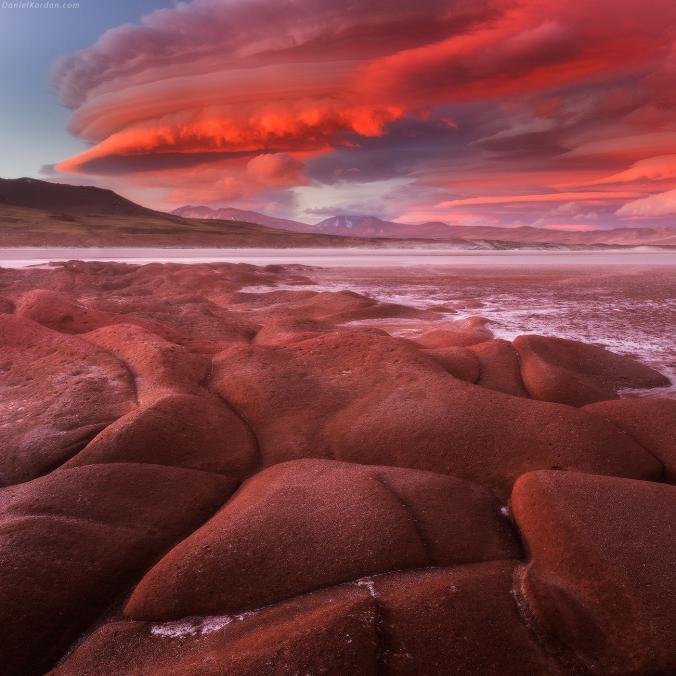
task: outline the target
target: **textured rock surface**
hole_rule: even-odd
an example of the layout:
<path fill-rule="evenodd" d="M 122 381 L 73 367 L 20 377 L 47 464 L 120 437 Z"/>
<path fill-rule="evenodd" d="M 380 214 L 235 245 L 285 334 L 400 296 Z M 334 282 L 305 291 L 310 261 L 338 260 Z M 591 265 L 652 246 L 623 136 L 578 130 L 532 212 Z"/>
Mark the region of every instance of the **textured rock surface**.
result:
<path fill-rule="evenodd" d="M 676 671 L 673 648 L 675 492 L 675 401 L 616 398 L 624 387 L 651 387 L 664 381 L 653 370 L 597 347 L 529 335 L 512 343 L 494 338 L 482 316 L 453 320 L 455 312 L 486 306 L 480 294 L 448 281 L 427 310 L 376 300 L 397 294 L 332 291 L 345 283 L 312 287 L 315 270 L 298 266 L 116 264 L 71 262 L 51 267 L 0 271 L 0 617 L 0 672 L 9 676 L 36 676 L 52 669 L 60 676 L 267 676 L 307 674 L 497 675 L 664 674 Z M 487 281 L 493 293 L 510 280 L 494 275 Z M 431 273 L 416 271 L 407 277 L 413 287 Z M 397 272 L 383 273 L 389 285 L 401 283 Z"/>
<path fill-rule="evenodd" d="M 516 337 L 514 345 L 520 357 L 523 381 L 531 396 L 538 399 L 563 403 L 575 406 L 581 406 L 599 401 L 617 398 L 619 389 L 628 388 L 648 388 L 669 385 L 668 379 L 658 372 L 628 357 L 617 355 L 601 347 L 559 338 L 529 335 Z"/>
<path fill-rule="evenodd" d="M 525 625 L 513 598 L 512 589 L 515 562 L 505 561 L 382 576 L 373 579 L 373 589 L 381 611 L 381 635 L 385 637 L 384 674 L 445 674 L 461 676 L 467 674 L 565 674 L 555 656 L 548 654 Z"/>
<path fill-rule="evenodd" d="M 586 667 L 599 673 L 634 674 L 673 673 L 676 669 L 676 644 L 673 639 L 673 619 L 676 615 L 676 530 L 676 487 L 647 482 L 563 472 L 534 472 L 521 477 L 515 486 L 512 498 L 512 508 L 518 525 L 526 541 L 531 560 L 522 579 L 521 592 L 525 603 L 537 622 L 549 636 L 561 641 Z"/>
<path fill-rule="evenodd" d="M 377 675 L 379 650 L 376 629 L 377 608 L 366 589 L 354 584 L 311 594 L 244 615 L 195 618 L 170 623 L 112 622 L 99 629 L 59 668 L 53 672 L 55 676 L 69 676 L 89 674 L 152 674 L 160 676 L 218 676 L 225 674 L 277 676 L 281 674 L 352 674 Z"/>
<path fill-rule="evenodd" d="M 567 468 L 639 478 L 650 478 L 661 474 L 661 463 L 613 425 L 592 414 L 561 405 L 509 396 L 459 381 L 404 340 L 354 333 L 326 335 L 283 347 L 251 346 L 230 348 L 215 357 L 211 386 L 247 418 L 257 432 L 264 466 L 302 457 L 327 457 L 347 461 L 407 467 L 453 475 L 492 487 L 506 495 L 517 476 L 532 469 Z"/>
<path fill-rule="evenodd" d="M 455 564 L 513 557 L 519 552 L 507 521 L 498 513 L 499 504 L 488 492 L 460 480 L 435 474 L 394 468 L 363 466 L 319 460 L 304 460 L 276 465 L 248 481 L 221 512 L 159 562 L 138 585 L 124 611 L 131 619 L 168 620 L 191 615 L 228 614 L 251 610 L 298 594 L 390 570 Z"/>
<path fill-rule="evenodd" d="M 206 357 L 192 353 L 182 346 L 170 342 L 140 327 L 132 325 L 116 325 L 102 328 L 82 336 L 85 340 L 107 350 L 116 356 L 126 365 L 133 377 L 139 402 L 149 403 L 172 392 L 191 394 L 196 393 L 209 372 L 209 362 Z"/>
<path fill-rule="evenodd" d="M 486 326 L 487 320 L 478 316 L 460 320 L 446 322 L 442 328 L 436 328 L 426 332 L 414 339 L 421 346 L 431 349 L 474 345 L 488 340 L 493 337 L 492 331 Z"/>
<path fill-rule="evenodd" d="M 57 467 L 75 453 L 110 422 L 131 410 L 134 404 L 135 392 L 133 381 L 124 365 L 111 354 L 76 337 L 61 334 L 28 320 L 0 314 L 0 449 L 0 485 L 26 481 Z"/>
<path fill-rule="evenodd" d="M 244 615 L 214 616 L 162 623 L 128 622 L 111 623 L 98 630 L 54 673 L 60 676 L 89 673 L 101 669 L 108 674 L 146 673 L 169 674 L 293 674 L 297 673 L 358 674 L 509 674 L 526 676 L 534 673 L 558 675 L 571 673 L 560 666 L 557 656 L 548 654 L 523 622 L 510 590 L 516 561 L 503 561 L 420 571 L 391 573 L 310 594 Z"/>
<path fill-rule="evenodd" d="M 424 349 L 423 352 L 443 367 L 448 372 L 455 377 L 461 380 L 472 383 L 476 383 L 480 377 L 481 369 L 478 357 L 472 350 L 462 347 L 449 347 L 443 348 Z"/>
<path fill-rule="evenodd" d="M 26 293 L 19 298 L 16 309 L 17 316 L 30 319 L 49 328 L 65 333 L 82 333 L 96 329 L 113 322 L 113 314 L 101 312 L 74 301 L 63 294 L 49 289 L 36 289 Z"/>
<path fill-rule="evenodd" d="M 234 477 L 243 477 L 254 471 L 258 460 L 255 439 L 247 425 L 223 402 L 213 395 L 205 393 L 200 396 L 184 394 L 170 394 L 147 405 L 138 408 L 109 425 L 82 450 L 63 465 L 69 467 L 116 462 L 134 462 L 176 466 L 221 473 Z"/>
<path fill-rule="evenodd" d="M 0 614 L 5 620 L 0 646 L 4 674 L 21 675 L 36 672 L 51 658 L 60 654 L 131 581 L 163 551 L 210 516 L 231 494 L 237 484 L 215 474 L 148 465 L 118 464 L 56 471 L 47 476 L 0 491 Z"/>
<path fill-rule="evenodd" d="M 479 376 L 475 382 L 480 386 L 506 394 L 522 397 L 529 397 L 522 380 L 519 355 L 509 341 L 495 339 L 474 345 L 470 349 L 475 353 L 479 362 Z"/>
<path fill-rule="evenodd" d="M 664 467 L 664 478 L 672 483 L 676 482 L 676 400 L 653 398 L 637 398 L 600 402 L 584 407 L 588 411 L 594 413 L 610 421 L 629 435 L 660 460 Z"/>

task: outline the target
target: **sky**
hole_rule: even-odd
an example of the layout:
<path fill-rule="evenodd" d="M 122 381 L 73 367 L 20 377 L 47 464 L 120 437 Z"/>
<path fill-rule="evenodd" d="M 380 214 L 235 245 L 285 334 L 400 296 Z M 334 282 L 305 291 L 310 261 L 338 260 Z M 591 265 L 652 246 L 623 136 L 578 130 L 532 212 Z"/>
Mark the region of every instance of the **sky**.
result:
<path fill-rule="evenodd" d="M 669 0 L 263 0 L 122 1 L 78 0 L 75 7 L 20 6 L 28 0 L 0 0 L 0 177 L 24 176 L 109 187 L 142 204 L 167 210 L 187 204 L 240 207 L 312 223 L 335 214 L 370 214 L 402 222 L 442 221 L 461 225 L 531 226 L 579 230 L 676 225 L 676 2 Z"/>

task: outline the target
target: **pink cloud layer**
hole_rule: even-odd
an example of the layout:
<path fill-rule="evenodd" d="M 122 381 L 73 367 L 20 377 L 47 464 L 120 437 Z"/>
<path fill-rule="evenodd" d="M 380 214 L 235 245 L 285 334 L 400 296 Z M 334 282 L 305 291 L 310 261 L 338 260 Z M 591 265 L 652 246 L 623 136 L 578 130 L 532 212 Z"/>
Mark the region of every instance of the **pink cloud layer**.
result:
<path fill-rule="evenodd" d="M 521 205 L 524 218 L 547 216 L 548 203 L 597 204 L 618 218 L 636 216 L 637 210 L 663 216 L 676 182 L 676 40 L 676 4 L 671 0 L 467 0 L 376 0 L 360 3 L 337 0 L 196 0 L 148 14 L 138 26 L 122 26 L 104 33 L 94 45 L 55 64 L 54 83 L 63 102 L 73 110 L 69 129 L 90 144 L 87 150 L 56 165 L 60 173 L 116 177 L 115 181 L 165 191 L 166 200 L 221 202 L 295 188 L 322 180 L 311 174 L 317 159 L 362 158 L 375 147 L 363 164 L 381 180 L 404 175 L 413 187 L 400 198 L 399 214 L 432 211 L 440 217 L 470 206 L 470 217 L 493 223 L 507 205 Z M 446 154 L 421 140 L 414 165 L 398 159 L 401 145 L 422 132 L 406 131 L 413 121 L 438 134 L 453 149 Z M 355 160 L 355 166 L 337 169 L 334 175 L 364 182 L 365 169 Z"/>

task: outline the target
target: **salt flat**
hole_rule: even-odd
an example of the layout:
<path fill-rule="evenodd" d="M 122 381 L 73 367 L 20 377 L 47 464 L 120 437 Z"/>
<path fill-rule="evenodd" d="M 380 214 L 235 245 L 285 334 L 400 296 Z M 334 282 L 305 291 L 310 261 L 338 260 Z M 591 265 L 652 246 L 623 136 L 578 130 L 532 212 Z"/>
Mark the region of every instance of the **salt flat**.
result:
<path fill-rule="evenodd" d="M 81 260 L 88 261 L 148 263 L 162 262 L 191 263 L 229 262 L 259 265 L 276 264 L 299 264 L 330 267 L 417 266 L 489 265 L 535 267 L 546 265 L 676 265 L 676 252 L 643 248 L 632 250 L 584 251 L 536 250 L 491 251 L 453 250 L 432 247 L 424 249 L 398 248 L 389 249 L 353 248 L 228 248 L 96 247 L 6 247 L 0 249 L 0 266 L 17 268 L 43 264 L 52 261 Z"/>

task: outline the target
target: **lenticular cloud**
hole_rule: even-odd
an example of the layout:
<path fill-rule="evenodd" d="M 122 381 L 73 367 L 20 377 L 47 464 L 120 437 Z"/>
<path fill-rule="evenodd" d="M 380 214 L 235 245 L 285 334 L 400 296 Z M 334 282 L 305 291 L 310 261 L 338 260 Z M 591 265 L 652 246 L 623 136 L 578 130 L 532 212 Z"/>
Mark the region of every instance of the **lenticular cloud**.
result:
<path fill-rule="evenodd" d="M 676 103 L 667 86 L 676 71 L 676 47 L 669 29 L 676 17 L 673 0 L 653 0 L 650 12 L 639 12 L 640 0 L 419 0 L 414 3 L 402 0 L 197 0 L 146 15 L 139 25 L 125 25 L 106 32 L 94 45 L 55 64 L 54 85 L 64 104 L 73 110 L 69 129 L 90 147 L 56 166 L 63 173 L 129 176 L 146 186 L 169 188 L 182 195 L 195 184 L 212 199 L 223 199 L 327 179 L 384 180 L 409 176 L 420 194 L 464 186 L 501 187 L 507 195 L 561 192 L 564 196 L 626 178 L 633 164 L 676 151 L 676 142 L 666 142 Z M 649 149 L 647 133 L 660 135 L 659 148 Z M 457 199 L 481 197 L 471 190 L 456 192 Z M 607 201 L 607 213 L 619 213 L 616 199 Z M 452 194 L 437 202 L 445 208 L 456 199 Z M 628 138 L 637 138 L 636 147 L 626 147 Z"/>
<path fill-rule="evenodd" d="M 130 158 L 129 169 L 133 169 L 133 157 L 156 153 L 240 152 L 305 151 L 329 147 L 337 134 L 348 130 L 364 136 L 382 135 L 385 124 L 404 115 L 405 107 L 393 102 L 365 101 L 352 86 L 355 70 L 361 64 L 397 49 L 405 49 L 443 36 L 444 28 L 474 20 L 465 3 L 450 11 L 437 0 L 426 0 L 413 11 L 407 2 L 344 3 L 307 0 L 300 2 L 208 2 L 204 0 L 149 14 L 140 26 L 125 26 L 105 33 L 94 46 L 57 63 L 53 79 L 63 102 L 74 110 L 70 127 L 74 133 L 95 144 L 90 150 L 61 164 L 64 171 L 85 171 L 93 161 L 120 155 Z"/>

